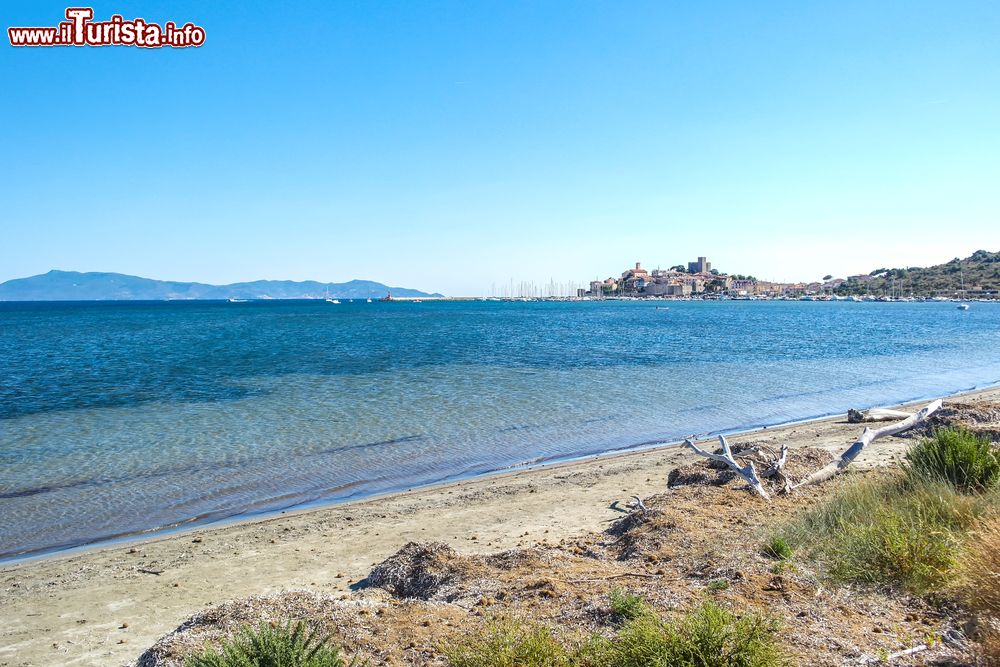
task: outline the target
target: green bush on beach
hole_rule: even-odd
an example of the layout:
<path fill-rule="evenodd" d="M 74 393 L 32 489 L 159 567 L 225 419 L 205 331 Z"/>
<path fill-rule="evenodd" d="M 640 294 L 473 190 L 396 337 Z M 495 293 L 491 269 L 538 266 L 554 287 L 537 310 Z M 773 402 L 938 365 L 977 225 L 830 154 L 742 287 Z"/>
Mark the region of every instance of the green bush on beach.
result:
<path fill-rule="evenodd" d="M 678 666 L 701 667 L 771 667 L 786 664 L 776 640 L 778 627 L 774 621 L 756 613 L 738 615 L 713 602 L 704 602 L 673 625 L 653 613 L 644 614 L 624 623 L 612 639 L 593 643 L 585 652 L 581 664 L 587 667 L 667 667 Z"/>
<path fill-rule="evenodd" d="M 776 641 L 777 627 L 774 622 L 758 614 L 737 615 L 712 602 L 705 602 L 684 616 L 675 624 L 663 620 L 640 598 L 619 593 L 615 597 L 622 621 L 612 638 L 594 637 L 567 649 L 546 627 L 506 617 L 490 623 L 482 634 L 446 648 L 445 653 L 452 667 L 729 667 L 775 667 L 786 663 Z M 620 603 L 624 600 L 629 600 L 623 608 Z"/>
<path fill-rule="evenodd" d="M 490 622 L 482 633 L 461 643 L 446 646 L 443 651 L 452 667 L 569 667 L 578 664 L 571 655 L 546 627 L 536 624 L 528 623 L 512 617 L 501 617 Z"/>
<path fill-rule="evenodd" d="M 619 588 L 614 588 L 610 594 L 610 606 L 613 616 L 620 620 L 630 620 L 638 617 L 648 612 L 648 606 L 641 597 L 631 594 Z"/>
<path fill-rule="evenodd" d="M 328 638 L 320 636 L 318 630 L 307 631 L 305 623 L 299 622 L 276 628 L 264 623 L 257 627 L 244 626 L 236 636 L 223 642 L 219 652 L 211 647 L 185 659 L 185 667 L 358 667 L 362 664 L 355 658 L 347 662 L 340 654 L 339 647 L 328 645 Z"/>
<path fill-rule="evenodd" d="M 963 492 L 985 491 L 1000 483 L 1000 457 L 990 441 L 967 430 L 947 428 L 934 431 L 931 437 L 924 439 L 906 455 L 906 473 L 911 477 L 945 480 Z"/>
<path fill-rule="evenodd" d="M 907 455 L 903 471 L 850 482 L 821 504 L 803 513 L 784 529 L 783 536 L 788 544 L 821 564 L 827 575 L 838 581 L 874 586 L 889 585 L 919 595 L 936 592 L 955 578 L 959 556 L 971 530 L 985 517 L 1000 506 L 1000 464 L 990 442 L 961 429 L 939 429 L 916 445 Z"/>
<path fill-rule="evenodd" d="M 995 495 L 966 495 L 945 481 L 899 475 L 890 475 L 872 479 L 859 479 L 839 490 L 827 501 L 805 512 L 785 528 L 785 537 L 790 544 L 821 564 L 828 575 L 839 581 L 873 586 L 890 585 L 920 595 L 937 590 L 951 579 L 964 536 L 996 502 Z"/>
<path fill-rule="evenodd" d="M 793 550 L 786 539 L 781 536 L 776 535 L 771 537 L 764 546 L 763 551 L 765 555 L 776 560 L 783 561 L 789 560 L 793 554 Z"/>

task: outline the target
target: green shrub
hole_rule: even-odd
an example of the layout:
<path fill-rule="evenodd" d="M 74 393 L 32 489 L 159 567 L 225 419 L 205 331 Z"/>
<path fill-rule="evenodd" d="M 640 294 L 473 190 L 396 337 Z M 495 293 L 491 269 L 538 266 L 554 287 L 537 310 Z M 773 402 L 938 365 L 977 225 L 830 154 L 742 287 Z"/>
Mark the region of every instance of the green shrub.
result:
<path fill-rule="evenodd" d="M 778 628 L 774 622 L 756 614 L 737 615 L 711 602 L 706 602 L 673 624 L 665 622 L 644 602 L 636 596 L 625 596 L 619 592 L 615 596 L 617 600 L 629 599 L 625 608 L 636 614 L 622 623 L 612 638 L 596 637 L 569 651 L 546 628 L 507 617 L 492 621 L 481 635 L 443 649 L 451 667 L 776 667 L 786 663 L 775 641 Z"/>
<path fill-rule="evenodd" d="M 712 602 L 706 602 L 685 616 L 675 625 L 667 623 L 654 614 L 645 614 L 625 623 L 613 639 L 594 644 L 582 654 L 581 663 L 587 667 L 771 667 L 786 663 L 776 643 L 777 627 L 773 621 L 756 614 L 737 615 Z"/>
<path fill-rule="evenodd" d="M 627 593 L 624 589 L 614 588 L 610 594 L 610 607 L 613 615 L 620 620 L 630 620 L 650 612 L 648 605 L 641 597 Z"/>
<path fill-rule="evenodd" d="M 300 621 L 294 624 L 276 628 L 262 623 L 257 629 L 245 625 L 236 636 L 223 642 L 220 653 L 209 647 L 200 653 L 186 658 L 184 667 L 343 667 L 360 665 L 356 658 L 347 663 L 341 656 L 338 647 L 328 645 L 328 638 L 318 636 L 318 629 L 308 632 L 304 623 Z"/>
<path fill-rule="evenodd" d="M 789 560 L 793 554 L 793 550 L 784 537 L 775 535 L 771 537 L 769 541 L 764 546 L 763 551 L 766 556 L 782 561 Z"/>
<path fill-rule="evenodd" d="M 709 582 L 707 585 L 708 590 L 716 592 L 728 589 L 731 583 L 726 579 L 717 579 Z"/>
<path fill-rule="evenodd" d="M 994 487 L 1000 480 L 1000 458 L 989 440 L 964 429 L 945 428 L 934 431 L 931 437 L 925 438 L 906 454 L 906 471 L 912 477 L 945 480 L 964 492 L 979 492 Z"/>
<path fill-rule="evenodd" d="M 578 663 L 544 626 L 529 623 L 509 617 L 502 617 L 491 622 L 480 636 L 471 638 L 464 642 L 445 647 L 444 652 L 451 667 L 568 667 Z"/>
<path fill-rule="evenodd" d="M 916 594 L 927 594 L 949 582 L 955 574 L 956 559 L 965 534 L 997 501 L 997 494 L 966 495 L 959 492 L 948 482 L 928 478 L 892 475 L 857 481 L 839 489 L 829 500 L 804 512 L 784 529 L 784 536 L 790 546 L 800 549 L 823 566 L 827 574 L 836 580 L 874 586 L 895 586 Z"/>

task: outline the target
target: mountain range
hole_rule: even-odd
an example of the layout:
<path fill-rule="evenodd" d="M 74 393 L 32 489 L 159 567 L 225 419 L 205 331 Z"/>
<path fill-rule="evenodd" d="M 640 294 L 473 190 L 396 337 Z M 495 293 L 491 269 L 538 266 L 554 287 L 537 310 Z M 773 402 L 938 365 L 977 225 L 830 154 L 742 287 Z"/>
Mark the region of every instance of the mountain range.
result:
<path fill-rule="evenodd" d="M 304 299 L 328 297 L 342 299 L 382 298 L 391 292 L 394 297 L 442 297 L 437 293 L 430 294 L 419 290 L 400 287 L 390 287 L 378 282 L 363 280 L 353 280 L 343 283 L 325 283 L 314 281 L 297 281 L 265 280 L 219 285 L 191 282 L 163 281 L 116 273 L 63 271 L 53 270 L 47 273 L 30 277 L 9 280 L 0 284 L 0 301 L 115 300 L 216 300 L 233 298 L 240 299 Z"/>

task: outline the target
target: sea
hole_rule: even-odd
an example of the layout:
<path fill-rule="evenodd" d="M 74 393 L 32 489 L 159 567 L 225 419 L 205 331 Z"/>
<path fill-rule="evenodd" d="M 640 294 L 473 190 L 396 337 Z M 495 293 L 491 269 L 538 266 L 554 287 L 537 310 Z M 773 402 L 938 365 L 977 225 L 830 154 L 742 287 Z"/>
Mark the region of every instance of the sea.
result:
<path fill-rule="evenodd" d="M 740 431 L 990 386 L 1000 381 L 1000 303 L 976 303 L 963 312 L 954 303 L 617 301 L 574 302 L 428 301 L 419 302 L 309 301 L 0 303 L 0 561 L 7 562 L 192 526 L 338 502 L 513 469 L 675 442 L 687 436 Z"/>

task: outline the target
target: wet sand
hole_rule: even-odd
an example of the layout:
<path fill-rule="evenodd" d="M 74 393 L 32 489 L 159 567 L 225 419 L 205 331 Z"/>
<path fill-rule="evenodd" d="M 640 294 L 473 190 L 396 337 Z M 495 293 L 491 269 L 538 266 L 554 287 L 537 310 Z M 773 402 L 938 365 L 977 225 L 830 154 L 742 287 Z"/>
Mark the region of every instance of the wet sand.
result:
<path fill-rule="evenodd" d="M 620 516 L 610 505 L 664 490 L 670 469 L 695 459 L 686 449 L 667 447 L 490 476 L 324 508 L 288 513 L 277 517 L 208 527 L 64 556 L 54 556 L 0 569 L 0 667 L 32 665 L 121 665 L 130 662 L 155 640 L 201 609 L 231 599 L 290 590 L 345 593 L 375 565 L 409 541 L 445 541 L 464 553 L 488 552 L 566 538 L 602 528 L 607 520 Z M 732 438 L 734 442 L 754 440 L 841 450 L 859 436 L 862 427 L 838 418 L 768 429 Z M 858 468 L 883 465 L 899 458 L 912 441 L 892 438 L 875 442 L 854 464 Z M 963 395 L 964 402 L 999 398 L 998 388 Z"/>

